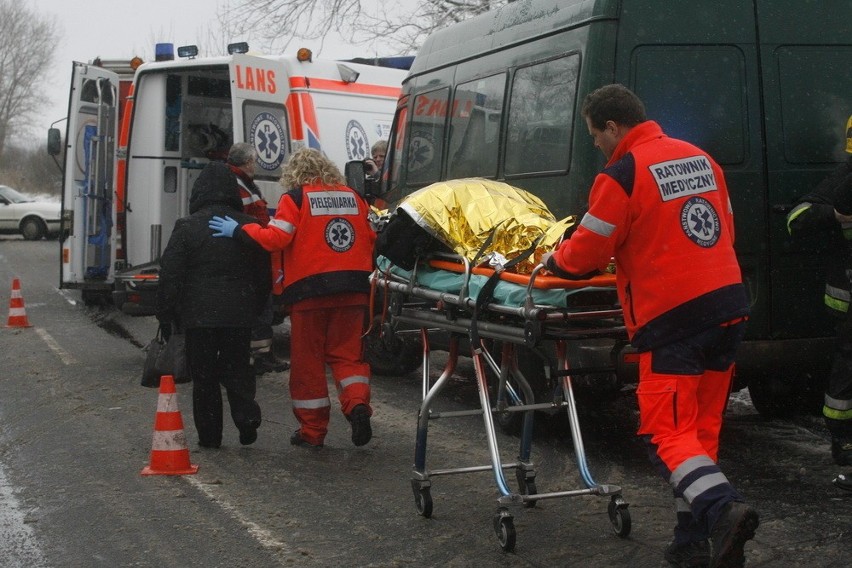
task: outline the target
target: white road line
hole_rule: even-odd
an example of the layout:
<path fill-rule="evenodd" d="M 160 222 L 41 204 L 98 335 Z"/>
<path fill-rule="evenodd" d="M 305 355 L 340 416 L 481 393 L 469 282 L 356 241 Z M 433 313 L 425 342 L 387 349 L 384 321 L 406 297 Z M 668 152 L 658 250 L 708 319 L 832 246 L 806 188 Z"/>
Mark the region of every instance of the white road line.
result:
<path fill-rule="evenodd" d="M 69 304 L 76 306 L 77 305 L 77 301 L 69 295 L 69 290 L 65 289 L 54 288 Z"/>
<path fill-rule="evenodd" d="M 72 365 L 77 363 L 76 359 L 62 348 L 59 345 L 45 329 L 37 327 L 34 329 L 38 335 L 43 339 L 48 346 L 52 350 L 57 354 L 65 365 Z"/>
<path fill-rule="evenodd" d="M 265 548 L 275 554 L 283 563 L 286 562 L 286 555 L 292 555 L 296 552 L 289 546 L 274 538 L 272 534 L 267 530 L 261 527 L 256 523 L 248 519 L 235 507 L 214 492 L 212 485 L 203 483 L 195 477 L 190 475 L 181 477 L 202 492 L 214 503 L 218 504 L 224 511 L 241 524 L 246 527 L 250 535 L 260 544 Z"/>
<path fill-rule="evenodd" d="M 45 566 L 45 561 L 31 525 L 28 524 L 25 512 L 21 511 L 19 503 L 14 494 L 13 489 L 9 484 L 2 467 L 0 467 L 0 561 L 4 567 L 13 568 L 40 568 Z"/>

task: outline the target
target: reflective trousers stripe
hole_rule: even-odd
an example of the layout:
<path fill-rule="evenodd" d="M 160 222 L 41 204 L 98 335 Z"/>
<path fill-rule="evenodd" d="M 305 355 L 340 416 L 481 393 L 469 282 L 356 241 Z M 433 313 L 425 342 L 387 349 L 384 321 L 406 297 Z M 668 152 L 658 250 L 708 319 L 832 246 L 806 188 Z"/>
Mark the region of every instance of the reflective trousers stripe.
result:
<path fill-rule="evenodd" d="M 824 402 L 825 406 L 837 411 L 847 411 L 852 410 L 852 400 L 844 400 L 838 399 L 831 397 L 826 393 L 824 397 Z"/>
<path fill-rule="evenodd" d="M 327 397 L 324 398 L 303 400 L 292 399 L 293 408 L 312 409 L 317 409 L 326 407 L 330 407 L 330 399 Z"/>
<path fill-rule="evenodd" d="M 355 384 L 362 384 L 369 385 L 370 383 L 369 378 L 365 376 L 352 376 L 339 381 L 339 388 L 340 390 L 344 389 L 349 386 Z"/>
<path fill-rule="evenodd" d="M 723 486 L 730 486 L 728 479 L 720 470 L 715 473 L 701 476 L 683 490 L 683 498 L 687 503 L 691 503 L 703 494 L 716 487 Z"/>
<path fill-rule="evenodd" d="M 852 420 L 852 410 L 842 411 L 838 411 L 824 405 L 823 410 L 823 415 L 827 418 L 835 420 Z"/>
<path fill-rule="evenodd" d="M 678 485 L 690 474 L 705 466 L 716 466 L 715 462 L 706 455 L 698 455 L 685 461 L 673 471 L 669 479 L 669 483 L 674 486 Z"/>

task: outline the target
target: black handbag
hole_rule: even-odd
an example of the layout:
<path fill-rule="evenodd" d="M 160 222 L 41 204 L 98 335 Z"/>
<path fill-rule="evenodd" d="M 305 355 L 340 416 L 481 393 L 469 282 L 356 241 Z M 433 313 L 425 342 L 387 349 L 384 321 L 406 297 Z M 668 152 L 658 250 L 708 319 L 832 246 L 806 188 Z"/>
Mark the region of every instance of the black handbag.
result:
<path fill-rule="evenodd" d="M 143 350 L 146 352 L 146 356 L 143 368 L 141 380 L 141 386 L 149 388 L 159 388 L 161 375 L 157 367 L 157 363 L 161 353 L 165 347 L 165 343 L 159 330 L 157 334 L 146 346 Z"/>
<path fill-rule="evenodd" d="M 163 339 L 162 332 L 158 329 L 157 333 L 144 349 L 146 356 L 142 374 L 141 386 L 151 388 L 159 388 L 161 375 L 171 375 L 175 383 L 179 384 L 191 382 L 186 361 L 185 344 L 185 335 L 173 326 L 168 342 Z"/>
<path fill-rule="evenodd" d="M 191 381 L 187 366 L 185 347 L 185 334 L 175 326 L 173 324 L 171 335 L 158 355 L 156 365 L 160 375 L 171 375 L 176 384 L 187 383 Z"/>

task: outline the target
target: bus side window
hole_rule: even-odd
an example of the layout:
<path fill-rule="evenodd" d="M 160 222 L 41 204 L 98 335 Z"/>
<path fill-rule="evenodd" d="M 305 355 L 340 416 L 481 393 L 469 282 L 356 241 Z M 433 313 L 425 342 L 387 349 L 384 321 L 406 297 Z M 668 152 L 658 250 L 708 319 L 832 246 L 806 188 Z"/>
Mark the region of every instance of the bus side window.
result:
<path fill-rule="evenodd" d="M 543 172 L 566 172 L 569 166 L 579 66 L 579 58 L 575 53 L 568 56 L 517 69 L 513 78 L 510 99 L 504 172 L 507 176 Z"/>
<path fill-rule="evenodd" d="M 475 176 L 492 178 L 496 176 L 499 150 L 499 136 L 505 86 L 505 73 L 461 84 L 456 88 L 452 106 L 447 177 L 449 179 Z"/>
<path fill-rule="evenodd" d="M 426 184 L 436 182 L 440 179 L 444 134 L 449 102 L 449 87 L 415 96 L 412 111 L 412 118 L 408 141 L 407 159 L 405 163 L 407 182 L 413 184 Z"/>
<path fill-rule="evenodd" d="M 182 77 L 178 75 L 168 75 L 166 82 L 166 95 L 165 137 L 164 146 L 166 151 L 178 151 L 180 147 L 180 121 L 182 102 Z"/>

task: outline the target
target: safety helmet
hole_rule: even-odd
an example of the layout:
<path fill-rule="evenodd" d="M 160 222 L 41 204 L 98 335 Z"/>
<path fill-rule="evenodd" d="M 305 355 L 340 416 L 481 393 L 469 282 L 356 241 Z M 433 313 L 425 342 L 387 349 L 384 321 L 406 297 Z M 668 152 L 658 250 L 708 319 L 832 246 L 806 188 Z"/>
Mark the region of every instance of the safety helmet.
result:
<path fill-rule="evenodd" d="M 847 121 L 846 128 L 846 152 L 852 154 L 852 116 L 851 114 Z"/>

